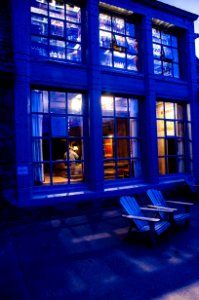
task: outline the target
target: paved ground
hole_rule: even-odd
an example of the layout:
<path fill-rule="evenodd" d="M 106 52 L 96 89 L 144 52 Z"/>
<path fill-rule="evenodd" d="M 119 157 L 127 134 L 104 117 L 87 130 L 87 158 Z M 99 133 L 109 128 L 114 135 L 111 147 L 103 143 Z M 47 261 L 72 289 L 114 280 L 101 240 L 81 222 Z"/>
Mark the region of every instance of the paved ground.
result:
<path fill-rule="evenodd" d="M 52 210 L 47 213 L 36 213 L 30 210 L 21 212 L 4 207 L 1 212 L 0 233 L 0 300 L 68 300 L 72 299 L 101 300 L 113 299 L 142 300 L 158 299 L 171 300 L 189 300 L 199 299 L 199 204 L 196 203 L 192 211 L 192 222 L 190 228 L 182 228 L 176 232 L 173 232 L 170 236 L 166 235 L 158 240 L 158 245 L 154 248 L 150 248 L 145 241 L 126 237 L 128 225 L 121 215 L 119 208 L 115 206 L 102 209 L 85 210 L 81 215 L 58 213 Z"/>

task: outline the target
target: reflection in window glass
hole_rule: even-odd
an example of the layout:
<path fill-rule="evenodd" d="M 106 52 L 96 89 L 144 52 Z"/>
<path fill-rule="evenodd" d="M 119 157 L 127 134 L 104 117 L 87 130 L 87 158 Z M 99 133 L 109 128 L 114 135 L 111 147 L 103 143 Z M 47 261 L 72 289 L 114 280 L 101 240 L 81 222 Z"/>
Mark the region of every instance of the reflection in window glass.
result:
<path fill-rule="evenodd" d="M 55 113 L 66 113 L 66 94 L 62 92 L 50 92 L 50 112 Z"/>
<path fill-rule="evenodd" d="M 84 181 L 84 175 L 83 170 L 84 168 L 84 157 L 83 148 L 84 144 L 83 135 L 83 123 L 82 100 L 82 94 L 76 93 L 68 93 L 56 91 L 32 90 L 32 144 L 33 166 L 33 179 L 35 185 L 51 184 L 51 185 L 63 183 L 71 184 Z"/>
<path fill-rule="evenodd" d="M 152 29 L 152 34 L 154 65 L 154 74 L 157 74 L 165 76 L 178 78 L 180 77 L 179 66 L 179 59 L 178 42 L 178 38 L 175 36 L 169 33 L 163 28 L 159 28 L 154 26 Z"/>
<path fill-rule="evenodd" d="M 68 60 L 77 62 L 81 62 L 81 11 L 80 7 L 74 5 L 64 4 L 64 1 L 60 1 L 56 0 L 52 1 L 48 1 L 32 0 L 31 11 L 31 27 L 32 31 L 31 46 L 32 54 L 36 56 L 42 56 L 49 57 L 53 59 L 64 60 Z M 50 39 L 51 36 L 54 39 Z M 72 41 L 75 44 L 71 44 Z M 44 41 L 44 36 L 46 38 Z"/>
<path fill-rule="evenodd" d="M 190 124 L 184 117 L 187 109 L 187 105 L 171 102 L 157 102 L 156 106 L 157 130 L 158 156 L 159 175 L 178 173 L 182 173 L 186 171 L 186 169 L 189 173 L 192 167 L 192 162 L 191 155 L 190 151 L 185 152 L 185 146 L 190 144 L 188 137 L 186 133 L 189 128 L 191 128 Z"/>
<path fill-rule="evenodd" d="M 32 36 L 31 39 L 31 53 L 34 55 L 38 56 L 42 56 L 47 57 L 48 55 L 48 40 L 45 38 L 41 38 L 36 36 Z"/>
<path fill-rule="evenodd" d="M 112 16 L 111 14 L 100 13 L 99 19 L 100 29 L 99 35 L 100 53 L 100 61 L 101 65 L 108 66 L 121 69 L 126 69 L 131 70 L 138 71 L 138 43 L 136 38 L 135 27 L 133 23 L 129 18 Z"/>
<path fill-rule="evenodd" d="M 114 179 L 135 177 L 139 177 L 142 175 L 141 168 L 140 135 L 139 126 L 139 121 L 138 100 L 133 98 L 118 97 L 110 96 L 102 96 L 101 99 L 102 119 L 103 129 L 104 165 L 104 179 Z"/>
<path fill-rule="evenodd" d="M 65 43 L 62 41 L 56 40 L 52 40 L 51 38 L 50 42 L 49 53 L 50 57 L 55 58 L 64 59 L 65 57 Z"/>

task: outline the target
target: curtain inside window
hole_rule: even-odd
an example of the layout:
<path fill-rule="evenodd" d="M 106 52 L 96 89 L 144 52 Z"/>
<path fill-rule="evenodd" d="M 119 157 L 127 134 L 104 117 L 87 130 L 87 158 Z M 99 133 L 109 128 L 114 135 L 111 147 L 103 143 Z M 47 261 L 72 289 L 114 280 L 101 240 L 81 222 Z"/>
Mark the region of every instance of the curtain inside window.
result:
<path fill-rule="evenodd" d="M 43 95 L 42 91 L 38 91 L 34 90 L 35 91 L 32 91 L 32 127 L 33 147 L 33 153 L 34 171 L 34 176 L 33 174 L 35 184 L 42 184 L 44 181 L 44 170 L 42 162 L 43 162 L 42 137 L 42 133 L 43 115 L 41 114 L 43 111 Z"/>

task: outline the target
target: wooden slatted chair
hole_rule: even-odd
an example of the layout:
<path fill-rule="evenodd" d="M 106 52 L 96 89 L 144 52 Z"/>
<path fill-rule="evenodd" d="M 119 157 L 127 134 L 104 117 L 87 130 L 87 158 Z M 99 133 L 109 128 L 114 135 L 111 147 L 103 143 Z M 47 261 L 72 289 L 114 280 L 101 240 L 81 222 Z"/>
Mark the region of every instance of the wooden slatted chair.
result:
<path fill-rule="evenodd" d="M 169 204 L 173 204 L 176 206 L 173 209 L 173 212 L 170 213 L 170 220 L 173 225 L 178 225 L 182 224 L 189 225 L 190 221 L 190 209 L 193 204 L 194 203 L 181 201 L 165 200 L 165 199 L 161 191 L 154 189 L 147 189 L 147 194 L 152 203 L 153 204 L 148 206 L 154 208 L 168 208 L 172 209 L 172 208 L 167 205 Z M 166 212 L 160 212 L 159 214 L 162 219 L 166 219 Z M 179 210 L 175 208 L 177 206 L 180 206 L 184 208 Z"/>
<path fill-rule="evenodd" d="M 123 208 L 125 212 L 126 213 L 121 216 L 125 218 L 130 222 L 130 226 L 128 232 L 129 234 L 133 230 L 140 233 L 145 233 L 149 235 L 151 243 L 154 246 L 156 243 L 157 236 L 161 234 L 170 227 L 170 223 L 167 221 L 163 221 L 159 218 L 154 217 L 150 217 L 144 216 L 143 212 L 141 211 L 157 211 L 157 209 L 150 208 L 146 207 L 140 207 L 134 197 L 126 196 L 124 196 L 120 198 L 120 203 Z"/>

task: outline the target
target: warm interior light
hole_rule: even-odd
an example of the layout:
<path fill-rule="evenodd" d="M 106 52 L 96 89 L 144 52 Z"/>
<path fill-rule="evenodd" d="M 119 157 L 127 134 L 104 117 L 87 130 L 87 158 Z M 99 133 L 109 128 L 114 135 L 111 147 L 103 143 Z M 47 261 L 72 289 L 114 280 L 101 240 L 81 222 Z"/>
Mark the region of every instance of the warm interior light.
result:
<path fill-rule="evenodd" d="M 82 107 L 82 100 L 80 96 L 78 95 L 72 99 L 72 101 L 71 105 L 72 111 L 80 112 Z"/>

